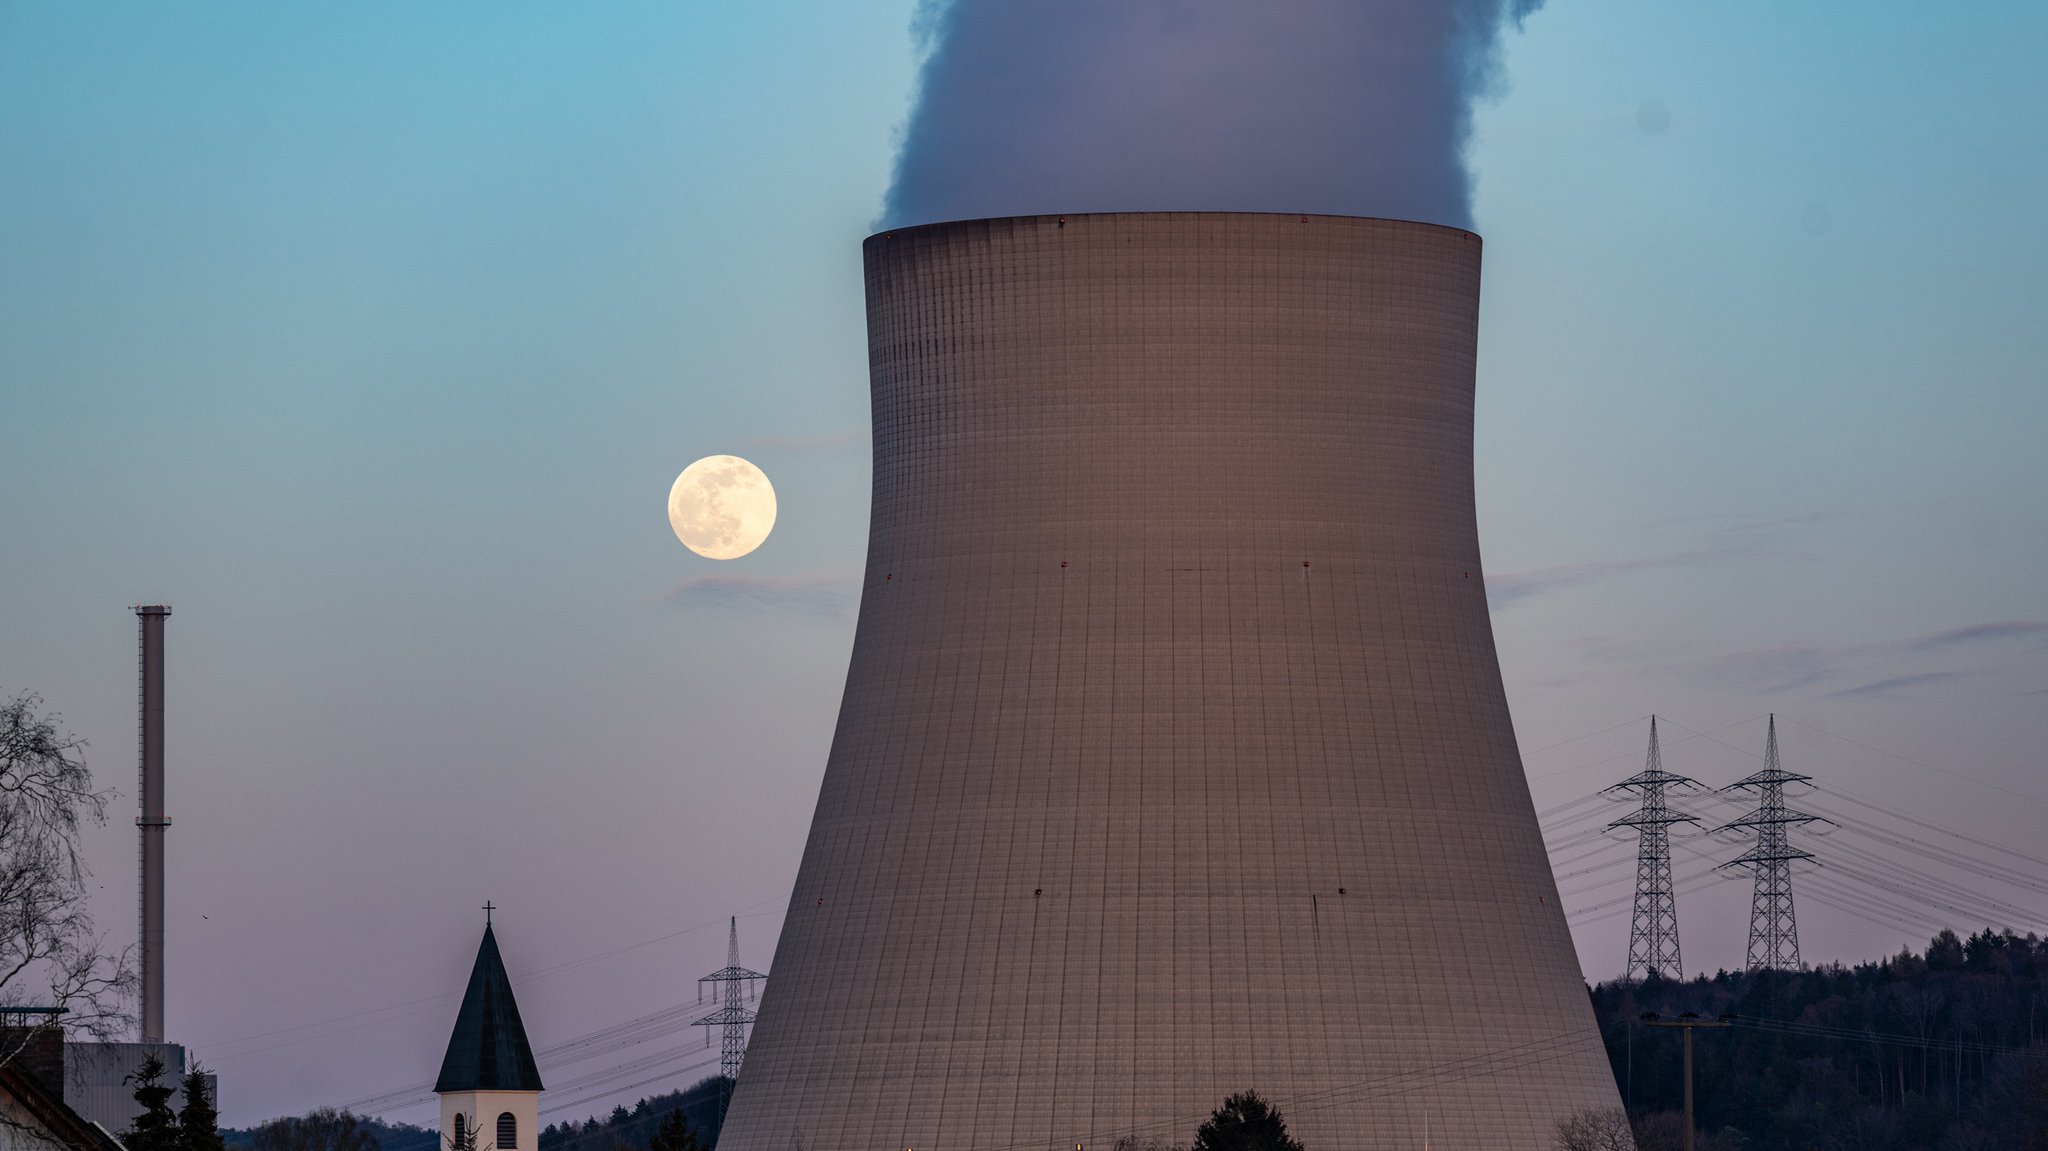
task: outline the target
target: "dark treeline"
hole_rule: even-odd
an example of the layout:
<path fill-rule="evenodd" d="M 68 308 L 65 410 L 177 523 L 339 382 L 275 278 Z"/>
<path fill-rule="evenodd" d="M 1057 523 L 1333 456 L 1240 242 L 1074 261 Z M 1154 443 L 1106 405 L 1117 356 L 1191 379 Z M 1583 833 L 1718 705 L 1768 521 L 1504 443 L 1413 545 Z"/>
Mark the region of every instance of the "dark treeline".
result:
<path fill-rule="evenodd" d="M 731 1082 L 722 1076 L 712 1076 L 684 1090 L 640 1099 L 632 1108 L 617 1106 L 604 1119 L 593 1117 L 579 1124 L 573 1121 L 545 1127 L 540 1134 L 539 1151 L 645 1151 L 665 1117 L 679 1110 L 704 1146 L 714 1144 L 721 1125 Z"/>
<path fill-rule="evenodd" d="M 320 1108 L 306 1115 L 273 1119 L 250 1128 L 224 1128 L 221 1133 L 228 1147 L 253 1151 L 441 1151 L 438 1131 L 404 1123 L 392 1123 L 331 1108 Z"/>
<path fill-rule="evenodd" d="M 630 1108 L 618 1105 L 608 1116 L 548 1125 L 540 1132 L 539 1151 L 648 1151 L 664 1118 L 679 1111 L 705 1148 L 715 1141 L 722 1119 L 730 1081 L 715 1075 L 683 1090 L 643 1098 Z M 224 1129 L 221 1133 L 228 1146 L 256 1151 L 445 1151 L 437 1130 L 406 1124 L 397 1124 L 325 1108 L 303 1116 L 273 1120 L 249 1129 Z"/>
<path fill-rule="evenodd" d="M 1714 1136 L 1713 1145 L 1764 1151 L 1989 1151 L 1994 1148 L 2048 1150 L 2048 939 L 1985 931 L 1964 940 L 1944 930 L 1921 956 L 1907 951 L 1882 962 L 1805 970 L 1720 974 L 1684 982 L 1654 979 L 1600 984 L 1591 995 L 1619 1085 L 1640 1133 L 1683 1129 L 1669 1113 L 1682 1109 L 1682 1036 L 1677 1030 L 1642 1026 L 1642 1014 L 1736 1016 L 1736 1027 L 1695 1032 L 1695 1101 L 1699 1130 Z"/>

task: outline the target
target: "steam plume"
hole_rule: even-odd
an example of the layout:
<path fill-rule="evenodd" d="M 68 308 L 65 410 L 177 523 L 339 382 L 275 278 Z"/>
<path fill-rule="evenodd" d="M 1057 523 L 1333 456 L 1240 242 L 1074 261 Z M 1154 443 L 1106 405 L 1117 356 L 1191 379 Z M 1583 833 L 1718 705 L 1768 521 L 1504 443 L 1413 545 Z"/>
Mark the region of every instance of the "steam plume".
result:
<path fill-rule="evenodd" d="M 927 0 L 918 20 L 927 48 L 919 98 L 907 129 L 884 212 L 884 226 L 1001 215 L 1120 210 L 1241 210 L 1382 216 L 1470 227 L 1471 179 L 1463 161 L 1475 101 L 1494 79 L 1501 26 L 1533 11 L 1542 0 Z"/>

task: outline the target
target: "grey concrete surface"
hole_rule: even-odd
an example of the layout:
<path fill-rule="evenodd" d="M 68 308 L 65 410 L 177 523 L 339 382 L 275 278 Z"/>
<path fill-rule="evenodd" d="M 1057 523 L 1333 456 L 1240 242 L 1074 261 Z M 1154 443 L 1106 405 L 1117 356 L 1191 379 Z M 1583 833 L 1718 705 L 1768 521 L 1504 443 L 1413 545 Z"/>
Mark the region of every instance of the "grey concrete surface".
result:
<path fill-rule="evenodd" d="M 1474 520 L 1471 451 L 1481 241 L 1458 229 L 1380 220 L 1284 215 L 1142 213 L 1014 218 L 924 226 L 872 237 L 866 243 L 875 455 L 871 539 L 854 655 L 816 815 L 720 1151 L 955 1151 L 1183 1142 L 1228 1092 L 1253 1087 L 1278 1104 L 1307 1148 L 1548 1148 L 1555 1122 L 1576 1107 L 1618 1105 L 1529 799 L 1496 663 Z"/>

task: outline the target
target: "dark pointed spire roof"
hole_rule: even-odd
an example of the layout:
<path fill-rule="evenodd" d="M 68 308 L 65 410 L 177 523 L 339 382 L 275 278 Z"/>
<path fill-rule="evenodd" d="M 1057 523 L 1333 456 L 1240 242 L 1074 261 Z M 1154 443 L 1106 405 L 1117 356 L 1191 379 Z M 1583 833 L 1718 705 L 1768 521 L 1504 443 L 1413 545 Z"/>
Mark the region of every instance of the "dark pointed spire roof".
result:
<path fill-rule="evenodd" d="M 540 1091 L 544 1089 L 492 931 L 488 923 L 434 1090 L 438 1093 L 485 1090 Z"/>

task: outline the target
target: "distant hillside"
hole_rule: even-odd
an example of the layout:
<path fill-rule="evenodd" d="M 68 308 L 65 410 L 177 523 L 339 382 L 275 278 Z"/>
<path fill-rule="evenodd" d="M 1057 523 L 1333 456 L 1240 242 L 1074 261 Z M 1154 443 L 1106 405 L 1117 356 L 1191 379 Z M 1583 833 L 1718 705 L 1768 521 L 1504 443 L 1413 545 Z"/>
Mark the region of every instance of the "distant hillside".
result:
<path fill-rule="evenodd" d="M 356 1144 L 355 1133 L 368 1136 L 381 1151 L 440 1151 L 438 1131 L 411 1125 L 388 1123 L 379 1119 L 323 1110 L 305 1116 L 276 1120 L 250 1128 L 221 1128 L 221 1136 L 230 1147 L 267 1151 L 333 1151 L 337 1144 Z"/>
<path fill-rule="evenodd" d="M 681 1109 L 707 1145 L 715 1142 L 722 1120 L 729 1081 L 719 1075 L 702 1080 L 687 1089 L 641 1099 L 633 1107 L 618 1106 L 607 1116 L 547 1125 L 540 1133 L 539 1151 L 645 1151 L 655 1127 L 670 1113 Z M 378 1151 L 443 1151 L 437 1130 L 328 1111 L 317 1111 L 307 1116 L 272 1121 L 249 1129 L 223 1128 L 221 1134 L 231 1147 L 253 1151 L 367 1151 L 360 1138 L 366 1135 Z"/>
<path fill-rule="evenodd" d="M 1944 930 L 1921 956 L 1908 951 L 1880 962 L 1791 972 L 1727 973 L 1685 981 L 1622 981 L 1598 985 L 1591 995 L 1618 1083 L 1638 1123 L 1643 1151 L 1658 1151 L 1682 1132 L 1682 1037 L 1676 1030 L 1644 1027 L 1642 1014 L 1736 1016 L 1736 1027 L 1694 1033 L 1696 1109 L 1701 1130 L 1717 1137 L 1701 1145 L 1763 1151 L 1991 1151 L 1997 1149 L 2048 1151 L 2048 940 L 1986 930 L 1964 940 Z"/>
<path fill-rule="evenodd" d="M 730 1081 L 721 1076 L 711 1076 L 684 1090 L 641 1099 L 631 1108 L 616 1106 L 608 1116 L 547 1126 L 540 1132 L 539 1151 L 617 1151 L 647 1148 L 653 1131 L 668 1113 L 680 1109 L 707 1145 L 715 1143 L 721 1124 Z"/>

